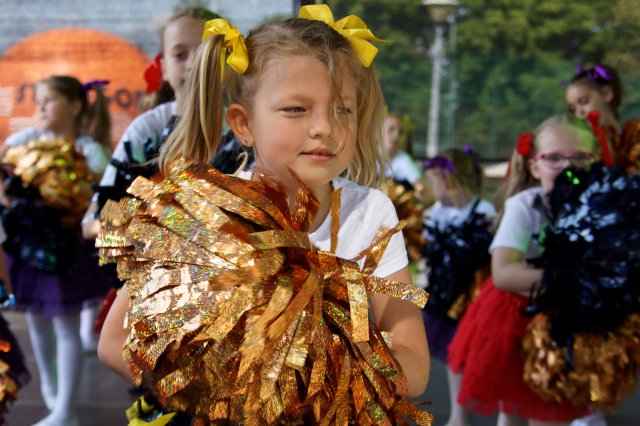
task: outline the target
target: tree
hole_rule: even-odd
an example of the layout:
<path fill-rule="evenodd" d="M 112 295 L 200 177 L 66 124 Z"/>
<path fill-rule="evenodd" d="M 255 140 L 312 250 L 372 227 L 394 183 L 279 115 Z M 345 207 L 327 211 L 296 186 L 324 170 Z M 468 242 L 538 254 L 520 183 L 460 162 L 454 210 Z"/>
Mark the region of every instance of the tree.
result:
<path fill-rule="evenodd" d="M 453 129 L 450 141 L 458 147 L 468 143 L 486 157 L 507 157 L 521 131 L 530 130 L 547 116 L 565 111 L 562 80 L 569 80 L 578 64 L 606 61 L 619 69 L 628 89 L 637 87 L 635 77 L 640 70 L 640 61 L 629 47 L 640 45 L 640 10 L 636 6 L 639 0 L 617 0 L 613 8 L 610 0 L 574 0 L 570 2 L 559 2 L 555 0 L 461 0 L 456 15 L 456 44 L 448 47 L 448 56 L 455 65 L 455 77 L 458 87 L 456 98 L 443 94 L 443 111 L 455 101 L 456 111 L 454 124 L 443 122 L 440 129 Z M 420 0 L 329 0 L 336 19 L 352 13 L 363 18 L 375 34 L 393 42 L 382 46 L 375 62 L 390 111 L 409 114 L 416 125 L 416 140 L 424 144 L 427 123 L 431 65 L 426 53 L 433 40 L 433 26 Z M 640 103 L 636 90 L 627 90 L 622 116 L 632 116 Z M 440 146 L 448 145 L 446 131 L 441 133 Z M 614 43 L 624 39 L 627 43 Z"/>

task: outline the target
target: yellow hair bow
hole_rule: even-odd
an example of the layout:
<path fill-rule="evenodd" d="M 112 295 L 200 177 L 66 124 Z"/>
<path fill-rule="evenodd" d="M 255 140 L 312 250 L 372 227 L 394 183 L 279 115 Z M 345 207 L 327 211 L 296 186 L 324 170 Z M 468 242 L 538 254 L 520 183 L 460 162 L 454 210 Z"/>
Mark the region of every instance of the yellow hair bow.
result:
<path fill-rule="evenodd" d="M 378 49 L 368 41 L 384 42 L 385 40 L 378 39 L 373 34 L 362 19 L 355 15 L 350 15 L 336 22 L 328 5 L 324 4 L 302 6 L 298 18 L 322 21 L 337 31 L 349 40 L 353 49 L 363 65 L 368 68 L 377 54 Z"/>
<path fill-rule="evenodd" d="M 224 45 L 225 49 L 222 50 L 220 59 L 222 64 L 225 58 L 226 52 L 231 52 L 227 58 L 226 61 L 234 70 L 240 74 L 244 73 L 248 67 L 249 63 L 248 55 L 243 36 L 236 27 L 229 23 L 226 19 L 220 18 L 206 21 L 202 37 L 202 41 L 211 36 L 218 35 L 224 35 Z"/>

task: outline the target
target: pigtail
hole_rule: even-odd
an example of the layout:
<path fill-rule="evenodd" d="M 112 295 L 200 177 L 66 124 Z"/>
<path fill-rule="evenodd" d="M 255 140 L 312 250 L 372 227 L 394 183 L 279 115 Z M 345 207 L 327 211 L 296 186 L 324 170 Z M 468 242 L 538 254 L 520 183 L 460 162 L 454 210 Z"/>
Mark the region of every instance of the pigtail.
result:
<path fill-rule="evenodd" d="M 179 105 L 179 109 L 184 112 L 175 129 L 171 134 L 160 152 L 159 161 L 161 170 L 166 170 L 173 160 L 183 157 L 188 160 L 207 162 L 212 160 L 216 152 L 221 139 L 222 127 L 223 100 L 222 93 L 222 70 L 223 65 L 220 60 L 224 41 L 224 35 L 216 35 L 207 38 L 197 49 L 192 70 L 185 84 L 183 101 L 185 105 Z"/>
<path fill-rule="evenodd" d="M 106 97 L 104 96 L 103 86 L 109 82 L 99 80 L 88 83 L 84 85 L 86 91 L 91 90 L 95 91 L 95 99 L 93 103 L 88 103 L 81 123 L 83 131 L 87 133 L 103 147 L 108 152 L 112 152 L 111 125 L 111 118 Z"/>
<path fill-rule="evenodd" d="M 498 189 L 493 199 L 493 203 L 499 211 L 497 224 L 504 213 L 504 205 L 506 200 L 517 193 L 537 185 L 538 181 L 531 173 L 528 163 L 535 151 L 534 146 L 534 136 L 529 132 L 524 132 L 519 136 L 517 145 L 511 156 L 508 166 L 508 173 L 504 182 Z"/>

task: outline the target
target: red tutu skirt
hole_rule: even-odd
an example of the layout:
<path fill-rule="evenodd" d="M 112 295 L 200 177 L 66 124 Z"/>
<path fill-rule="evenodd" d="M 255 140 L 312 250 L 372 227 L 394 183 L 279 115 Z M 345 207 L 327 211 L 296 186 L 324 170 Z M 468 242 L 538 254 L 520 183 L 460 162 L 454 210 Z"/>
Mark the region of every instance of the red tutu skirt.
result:
<path fill-rule="evenodd" d="M 459 324 L 458 330 L 449 348 L 448 361 L 453 371 L 462 373 L 462 384 L 458 401 L 469 410 L 482 415 L 488 415 L 498 412 L 518 415 L 525 418 L 543 421 L 567 421 L 586 415 L 589 409 L 574 407 L 567 402 L 559 403 L 545 401 L 527 386 L 523 379 L 523 359 L 521 343 L 531 319 L 521 314 L 527 303 L 526 297 L 496 289 L 490 277 L 487 284 L 483 286 L 482 292 L 469 308 Z"/>

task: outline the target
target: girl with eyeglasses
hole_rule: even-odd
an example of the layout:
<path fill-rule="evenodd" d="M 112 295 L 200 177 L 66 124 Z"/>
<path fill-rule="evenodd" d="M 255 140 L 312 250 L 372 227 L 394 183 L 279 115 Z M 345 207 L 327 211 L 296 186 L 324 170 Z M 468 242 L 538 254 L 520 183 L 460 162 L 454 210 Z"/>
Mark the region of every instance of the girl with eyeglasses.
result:
<path fill-rule="evenodd" d="M 467 311 L 449 348 L 449 364 L 454 372 L 462 372 L 462 382 L 458 401 L 473 412 L 485 415 L 499 412 L 499 425 L 562 425 L 587 413 L 586 408 L 573 407 L 568 401 L 550 402 L 545 400 L 528 387 L 523 378 L 523 360 L 521 354 L 521 343 L 531 319 L 523 316 L 530 291 L 542 278 L 544 270 L 531 264 L 528 260 L 538 258 L 542 251 L 537 238 L 550 224 L 547 196 L 553 188 L 556 177 L 570 164 L 576 167 L 585 167 L 596 159 L 594 135 L 587 126 L 566 115 L 558 115 L 546 119 L 532 135 L 528 134 L 520 138 L 510 164 L 510 172 L 506 185 L 507 198 L 496 234 L 490 247 L 493 282 L 485 286 L 476 300 Z"/>

